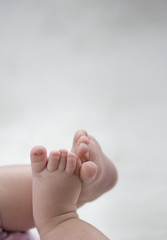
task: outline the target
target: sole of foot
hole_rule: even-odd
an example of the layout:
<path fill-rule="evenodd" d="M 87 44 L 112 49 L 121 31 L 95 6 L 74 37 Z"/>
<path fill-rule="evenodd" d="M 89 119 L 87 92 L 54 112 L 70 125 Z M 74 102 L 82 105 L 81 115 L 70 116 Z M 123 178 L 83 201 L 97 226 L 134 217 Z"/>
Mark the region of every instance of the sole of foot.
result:
<path fill-rule="evenodd" d="M 78 203 L 78 206 L 95 199 L 105 192 L 111 189 L 116 184 L 117 180 L 117 171 L 114 165 L 110 160 L 103 152 L 99 144 L 95 138 L 87 133 L 85 130 L 80 130 L 75 133 L 73 141 L 73 145 L 71 151 L 80 157 L 82 164 L 80 175 L 82 182 L 81 192 Z"/>

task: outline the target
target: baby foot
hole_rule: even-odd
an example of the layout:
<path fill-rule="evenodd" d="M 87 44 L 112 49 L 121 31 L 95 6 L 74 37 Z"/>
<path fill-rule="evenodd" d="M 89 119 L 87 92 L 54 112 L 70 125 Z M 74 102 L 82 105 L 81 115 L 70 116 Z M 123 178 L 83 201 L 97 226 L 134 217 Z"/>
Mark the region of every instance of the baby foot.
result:
<path fill-rule="evenodd" d="M 76 153 L 74 154 L 78 155 L 82 162 L 83 163 L 81 167 L 80 177 L 82 181 L 81 191 L 77 205 L 80 206 L 85 203 L 91 201 L 95 199 L 105 192 L 109 190 L 116 184 L 117 178 L 117 173 L 116 169 L 113 164 L 103 153 L 99 144 L 94 137 L 88 135 L 86 131 L 84 130 L 78 130 L 74 136 L 72 149 L 71 152 Z"/>
<path fill-rule="evenodd" d="M 76 155 L 72 153 L 68 153 L 66 150 L 54 151 L 51 152 L 47 159 L 47 153 L 45 148 L 41 146 L 38 146 L 33 148 L 30 155 L 31 159 L 31 163 L 33 179 L 33 213 L 36 226 L 39 232 L 43 235 L 52 228 L 52 223 L 57 224 L 72 218 L 77 218 L 78 216 L 76 212 L 77 207 L 76 206 L 78 198 L 80 193 L 81 187 L 81 181 L 79 177 L 79 172 L 81 163 Z"/>

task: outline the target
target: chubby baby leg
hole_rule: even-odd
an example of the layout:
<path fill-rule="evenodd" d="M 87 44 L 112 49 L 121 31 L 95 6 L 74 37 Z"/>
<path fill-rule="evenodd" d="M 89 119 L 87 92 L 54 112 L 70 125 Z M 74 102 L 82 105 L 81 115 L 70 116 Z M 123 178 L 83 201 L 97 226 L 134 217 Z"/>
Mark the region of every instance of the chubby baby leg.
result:
<path fill-rule="evenodd" d="M 29 165 L 16 165 L 14 166 L 4 166 L 0 167 L 0 214 L 1 224 L 3 228 L 8 231 L 25 231 L 33 227 L 34 227 L 34 222 L 32 212 L 32 176 L 31 169 Z"/>

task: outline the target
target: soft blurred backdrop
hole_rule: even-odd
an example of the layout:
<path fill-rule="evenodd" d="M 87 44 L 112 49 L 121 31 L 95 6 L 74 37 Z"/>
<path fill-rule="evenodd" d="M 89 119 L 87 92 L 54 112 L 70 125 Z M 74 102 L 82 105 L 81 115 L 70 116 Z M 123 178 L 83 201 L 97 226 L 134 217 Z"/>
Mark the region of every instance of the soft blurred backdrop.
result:
<path fill-rule="evenodd" d="M 117 186 L 94 202 L 86 205 L 79 210 L 80 217 L 94 225 L 106 234 L 112 240 L 167 240 L 167 234 L 167 156 L 167 129 L 166 125 L 167 119 L 166 107 L 167 97 L 167 1 L 159 0 L 132 0 L 68 0 L 27 0 L 0 0 L 0 156 L 0 165 L 25 163 L 29 163 L 29 152 L 34 145 L 42 144 L 49 150 L 63 148 L 70 150 L 74 132 L 82 127 L 97 138 L 106 154 L 110 157 L 118 168 L 119 178 Z"/>

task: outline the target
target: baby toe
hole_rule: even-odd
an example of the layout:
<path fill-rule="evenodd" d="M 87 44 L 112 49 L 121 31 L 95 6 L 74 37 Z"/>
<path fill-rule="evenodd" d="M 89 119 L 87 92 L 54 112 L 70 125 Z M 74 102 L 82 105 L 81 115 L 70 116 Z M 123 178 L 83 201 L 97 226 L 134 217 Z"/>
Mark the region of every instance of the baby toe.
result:
<path fill-rule="evenodd" d="M 95 179 L 97 175 L 98 171 L 98 166 L 94 163 L 89 161 L 89 162 L 84 163 L 81 167 L 80 176 L 81 180 L 86 183 L 92 183 Z"/>
<path fill-rule="evenodd" d="M 37 146 L 32 149 L 30 154 L 31 162 L 32 171 L 38 173 L 44 170 L 46 166 L 47 162 L 47 154 L 46 149 L 42 146 Z"/>
<path fill-rule="evenodd" d="M 78 141 L 81 136 L 88 136 L 87 132 L 84 130 L 79 130 L 75 133 L 73 141 L 74 145 L 77 144 Z"/>
<path fill-rule="evenodd" d="M 67 157 L 68 151 L 66 150 L 60 150 L 60 157 L 59 161 L 58 170 L 63 171 L 64 171 L 66 167 Z"/>
<path fill-rule="evenodd" d="M 52 172 L 57 170 L 59 164 L 60 152 L 58 151 L 52 151 L 49 156 L 48 165 L 47 163 L 47 168 L 49 172 Z"/>
<path fill-rule="evenodd" d="M 76 167 L 77 157 L 75 154 L 71 153 L 69 153 L 67 157 L 67 161 L 66 170 L 67 174 L 72 175 L 74 172 Z"/>
<path fill-rule="evenodd" d="M 81 158 L 82 162 L 84 162 L 88 160 L 89 158 L 89 146 L 85 143 L 81 143 L 78 147 L 76 151 L 76 154 Z"/>

